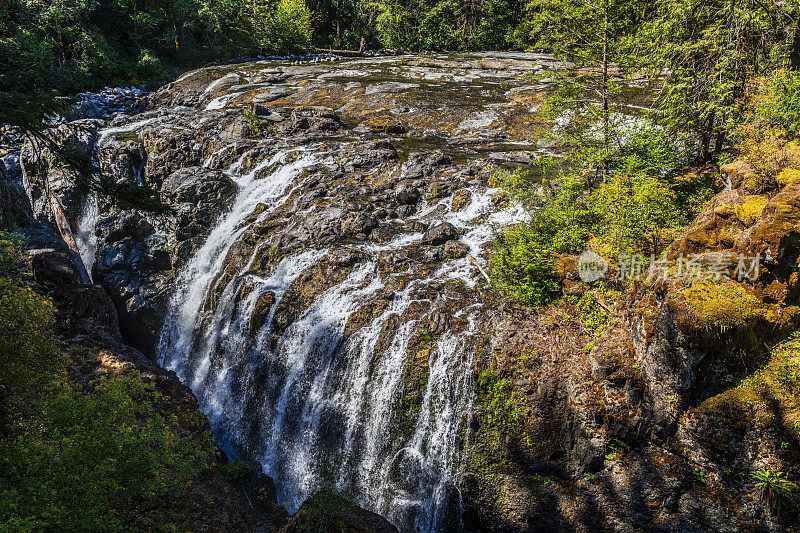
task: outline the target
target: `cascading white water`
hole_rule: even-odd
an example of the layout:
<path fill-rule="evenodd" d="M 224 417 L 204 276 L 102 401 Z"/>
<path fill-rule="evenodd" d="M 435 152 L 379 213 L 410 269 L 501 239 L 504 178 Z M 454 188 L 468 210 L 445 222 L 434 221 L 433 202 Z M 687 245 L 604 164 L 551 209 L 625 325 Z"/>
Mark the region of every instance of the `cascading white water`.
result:
<path fill-rule="evenodd" d="M 214 309 L 205 309 L 207 295 L 224 266 L 230 247 L 249 226 L 244 222 L 259 202 L 266 206 L 256 221 L 263 219 L 289 197 L 302 170 L 321 159 L 307 151 L 289 163 L 284 150 L 244 174 L 240 170 L 247 153 L 227 171 L 240 187 L 231 209 L 220 221 L 180 274 L 159 345 L 160 362 L 177 373 L 193 389 L 227 451 L 259 460 L 276 483 L 279 499 L 293 511 L 319 487 L 328 486 L 349 492 L 364 506 L 382 514 L 404 530 L 435 531 L 457 527 L 457 479 L 461 456 L 456 443 L 471 401 L 472 339 L 478 333 L 480 302 L 451 313 L 446 295 L 430 296 L 429 285 L 458 279 L 467 291 L 476 285 L 475 273 L 467 258 L 445 261 L 428 278 L 411 280 L 402 290 L 394 291 L 391 301 L 366 324 L 347 335 L 347 322 L 360 308 L 372 306 L 386 286 L 376 262 L 380 251 L 398 249 L 421 239 L 421 234 L 402 234 L 389 243 L 353 245 L 365 253 L 343 280 L 320 293 L 283 332 L 277 330 L 273 319 L 286 291 L 298 277 L 314 268 L 330 250 L 312 248 L 282 259 L 267 276 L 254 273 L 251 266 L 260 250 L 257 246 L 243 268 L 223 287 Z M 441 310 L 466 324 L 457 331 L 445 331 L 432 346 L 428 361 L 429 375 L 412 433 L 401 440 L 391 425 L 412 338 L 424 317 L 407 317 L 390 334 L 388 344 L 379 355 L 375 347 L 390 317 L 404 317 L 413 305 L 423 305 L 429 314 Z M 444 210 L 442 218 L 471 228 L 462 239 L 475 252 L 492 237 L 495 226 L 519 220 L 521 212 L 496 212 L 490 201 L 494 190 L 476 186 L 469 209 L 452 213 L 444 204 L 427 206 L 418 216 Z M 262 327 L 254 335 L 249 322 L 259 299 L 269 291 L 273 302 Z M 267 178 L 255 179 L 259 170 L 280 164 Z"/>
<path fill-rule="evenodd" d="M 97 238 L 95 231 L 99 215 L 97 199 L 94 194 L 90 194 L 85 197 L 82 211 L 75 234 L 75 240 L 84 266 L 91 280 L 92 277 L 92 269 L 95 262 L 95 256 L 97 248 Z"/>

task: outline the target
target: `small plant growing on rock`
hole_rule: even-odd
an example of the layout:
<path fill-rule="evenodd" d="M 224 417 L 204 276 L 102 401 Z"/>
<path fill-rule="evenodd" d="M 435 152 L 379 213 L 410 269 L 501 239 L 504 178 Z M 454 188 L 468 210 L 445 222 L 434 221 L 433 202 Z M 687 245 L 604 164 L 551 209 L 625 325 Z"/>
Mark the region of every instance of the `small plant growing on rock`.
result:
<path fill-rule="evenodd" d="M 418 332 L 418 336 L 419 342 L 422 346 L 429 344 L 433 339 L 433 334 L 429 331 L 421 328 Z"/>
<path fill-rule="evenodd" d="M 768 468 L 761 468 L 750 475 L 754 479 L 756 487 L 769 505 L 779 512 L 782 504 L 788 501 L 793 501 L 796 497 L 797 485 L 789 480 L 784 472 L 780 471 L 776 471 Z"/>
<path fill-rule="evenodd" d="M 693 473 L 693 485 L 707 485 L 709 474 L 705 472 L 699 468 L 694 468 Z"/>

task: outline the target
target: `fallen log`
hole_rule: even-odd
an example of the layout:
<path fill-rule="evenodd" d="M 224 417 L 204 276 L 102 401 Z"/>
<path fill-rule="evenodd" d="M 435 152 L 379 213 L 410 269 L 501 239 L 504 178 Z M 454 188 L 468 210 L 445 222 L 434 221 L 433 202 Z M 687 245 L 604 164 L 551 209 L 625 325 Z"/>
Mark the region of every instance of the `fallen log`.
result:
<path fill-rule="evenodd" d="M 364 53 L 365 45 L 365 38 L 361 37 L 359 50 L 355 51 L 349 50 L 320 49 L 316 50 L 319 52 L 332 54 L 347 57 L 363 57 Z"/>
<path fill-rule="evenodd" d="M 54 195 L 50 195 L 50 207 L 60 234 L 70 251 L 70 255 L 82 283 L 87 284 L 92 284 L 80 254 L 68 221 L 65 215 L 60 202 Z"/>
<path fill-rule="evenodd" d="M 323 53 L 336 55 L 346 57 L 363 57 L 363 51 L 338 50 L 330 49 L 317 49 L 317 53 Z"/>
<path fill-rule="evenodd" d="M 490 278 L 483 268 L 481 267 L 473 256 L 468 254 L 467 256 L 470 261 L 475 265 L 486 280 L 488 284 L 492 284 Z"/>

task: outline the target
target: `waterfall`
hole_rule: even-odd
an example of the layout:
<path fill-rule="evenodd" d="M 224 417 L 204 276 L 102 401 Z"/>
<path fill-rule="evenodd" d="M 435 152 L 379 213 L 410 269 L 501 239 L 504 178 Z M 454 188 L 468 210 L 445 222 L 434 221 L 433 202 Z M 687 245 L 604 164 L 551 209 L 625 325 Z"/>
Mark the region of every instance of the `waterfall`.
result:
<path fill-rule="evenodd" d="M 318 292 L 284 329 L 275 318 L 288 291 L 301 276 L 311 275 L 336 253 L 335 247 L 310 247 L 279 260 L 266 274 L 253 267 L 263 244 L 256 245 L 236 276 L 219 276 L 227 267 L 231 246 L 254 224 L 259 223 L 291 197 L 304 168 L 323 162 L 324 155 L 310 149 L 279 152 L 245 173 L 243 163 L 256 151 L 246 152 L 227 171 L 239 188 L 232 206 L 180 273 L 159 343 L 159 361 L 193 389 L 226 452 L 259 461 L 276 483 L 279 501 L 293 511 L 318 488 L 325 486 L 343 490 L 366 508 L 382 514 L 404 531 L 440 531 L 458 529 L 458 477 L 463 458 L 463 435 L 472 399 L 472 366 L 482 304 L 474 289 L 479 276 L 467 258 L 445 260 L 428 275 L 412 279 L 397 289 L 387 290 L 387 276 L 380 274 L 380 253 L 400 249 L 423 238 L 421 233 L 403 233 L 390 242 L 347 245 L 358 256 L 351 267 L 339 271 L 341 279 Z M 470 228 L 462 239 L 476 256 L 498 226 L 520 220 L 521 211 L 498 211 L 490 202 L 495 189 L 472 187 L 473 203 L 464 211 L 450 212 L 449 197 L 428 206 L 423 199 L 417 218 L 432 216 Z M 403 389 L 403 376 L 413 363 L 423 367 L 424 389 L 411 415 L 397 412 Z M 444 315 L 451 325 L 436 338 L 424 328 L 435 314 Z M 266 296 L 270 309 L 262 310 L 263 324 L 254 331 L 251 317 Z M 411 422 L 401 432 L 395 427 L 400 416 Z M 260 203 L 258 217 L 250 215 Z M 264 169 L 272 174 L 257 178 Z"/>
<path fill-rule="evenodd" d="M 75 239 L 80 255 L 81 259 L 90 279 L 92 279 L 92 269 L 95 262 L 95 258 L 97 247 L 97 237 L 95 231 L 99 215 L 97 197 L 93 194 L 89 194 L 85 197 L 82 211 L 75 234 Z"/>

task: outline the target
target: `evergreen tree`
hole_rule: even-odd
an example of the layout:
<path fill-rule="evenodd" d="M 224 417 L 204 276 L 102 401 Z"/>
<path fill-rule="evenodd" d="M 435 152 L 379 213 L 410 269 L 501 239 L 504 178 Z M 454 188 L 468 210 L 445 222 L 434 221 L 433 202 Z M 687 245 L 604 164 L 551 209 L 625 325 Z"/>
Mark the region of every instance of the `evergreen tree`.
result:
<path fill-rule="evenodd" d="M 729 130 L 740 118 L 740 102 L 750 79 L 777 67 L 788 66 L 796 37 L 798 13 L 797 0 L 790 0 L 780 3 L 762 3 L 755 0 L 662 0 L 657 7 L 657 16 L 642 27 L 639 37 L 641 55 L 659 83 L 664 82 L 659 98 L 661 120 L 673 132 L 690 132 L 696 141 L 698 162 L 709 162 L 722 150 Z"/>

